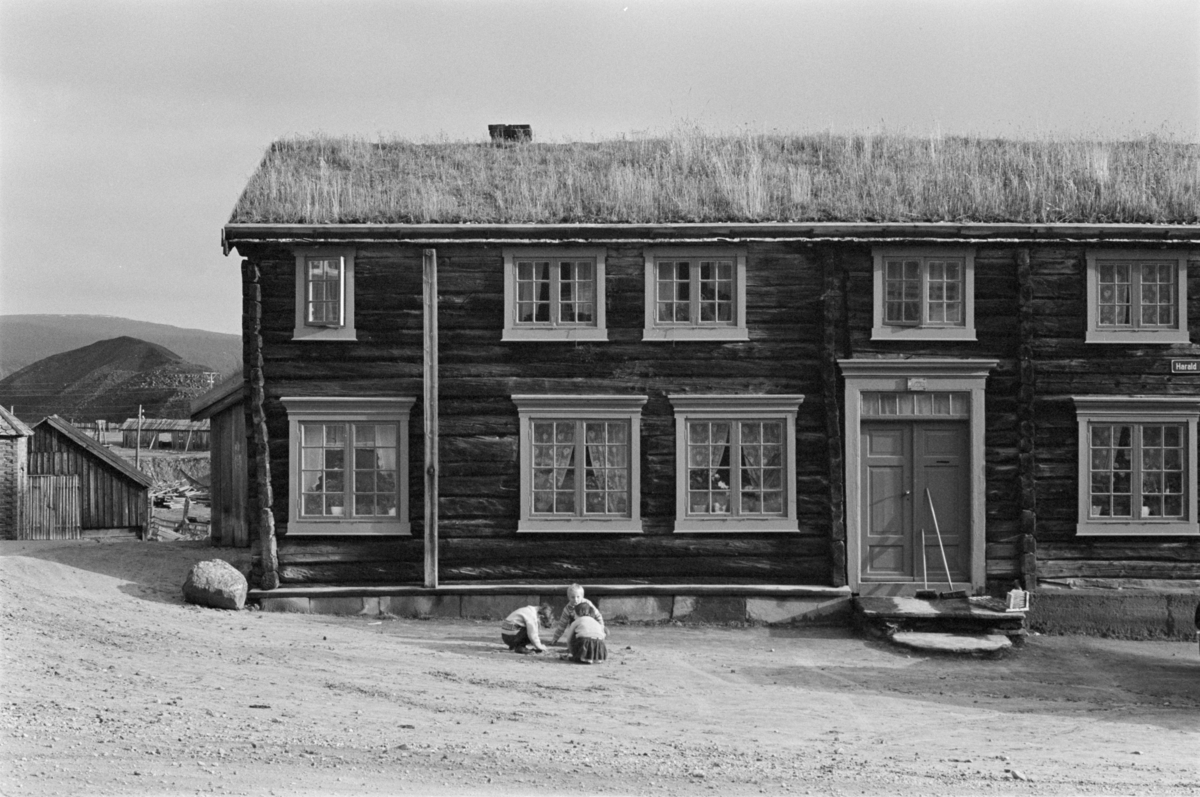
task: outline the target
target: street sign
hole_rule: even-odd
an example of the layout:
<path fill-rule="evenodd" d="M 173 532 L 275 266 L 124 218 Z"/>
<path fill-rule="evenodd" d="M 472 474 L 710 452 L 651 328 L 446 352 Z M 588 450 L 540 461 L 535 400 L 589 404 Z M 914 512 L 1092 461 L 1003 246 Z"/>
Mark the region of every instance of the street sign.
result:
<path fill-rule="evenodd" d="M 1187 374 L 1200 376 L 1200 359 L 1171 359 L 1171 374 Z"/>

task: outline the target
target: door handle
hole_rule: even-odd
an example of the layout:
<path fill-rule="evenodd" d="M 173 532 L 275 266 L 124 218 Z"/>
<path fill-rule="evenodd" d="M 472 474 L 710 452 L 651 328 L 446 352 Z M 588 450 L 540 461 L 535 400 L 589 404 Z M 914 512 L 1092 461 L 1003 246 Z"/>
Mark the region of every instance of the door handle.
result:
<path fill-rule="evenodd" d="M 907 497 L 911 496 L 912 492 L 911 490 L 907 490 L 902 493 L 902 497 Z"/>

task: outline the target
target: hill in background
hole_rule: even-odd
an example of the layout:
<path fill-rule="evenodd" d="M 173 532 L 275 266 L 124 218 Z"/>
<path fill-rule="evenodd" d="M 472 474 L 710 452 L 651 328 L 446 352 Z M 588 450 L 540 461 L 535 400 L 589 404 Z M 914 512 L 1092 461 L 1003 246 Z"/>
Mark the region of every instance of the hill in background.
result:
<path fill-rule="evenodd" d="M 217 372 L 223 377 L 233 373 L 241 367 L 241 336 L 108 316 L 88 315 L 0 315 L 0 380 L 48 356 L 73 350 L 99 341 L 126 336 L 155 344 L 177 354 L 184 360 Z"/>
<path fill-rule="evenodd" d="M 45 358 L 0 380 L 0 404 L 14 408 L 15 415 L 31 424 L 48 415 L 57 414 L 70 420 L 119 422 L 136 415 L 140 404 L 146 417 L 185 418 L 189 416 L 191 400 L 206 391 L 217 377 L 208 367 L 188 362 L 163 346 L 123 335 Z"/>

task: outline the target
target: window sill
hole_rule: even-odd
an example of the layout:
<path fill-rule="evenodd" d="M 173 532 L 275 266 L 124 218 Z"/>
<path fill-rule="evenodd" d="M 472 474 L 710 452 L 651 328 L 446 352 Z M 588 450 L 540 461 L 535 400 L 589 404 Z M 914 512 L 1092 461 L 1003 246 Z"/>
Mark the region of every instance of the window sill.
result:
<path fill-rule="evenodd" d="M 1175 329 L 1109 330 L 1092 330 L 1086 331 L 1085 342 L 1091 344 L 1119 344 L 1148 345 L 1182 343 L 1186 344 L 1190 342 L 1188 330 Z"/>
<path fill-rule="evenodd" d="M 622 518 L 613 520 L 531 519 L 524 519 L 519 522 L 517 529 L 518 533 L 637 533 L 643 532 L 641 519 Z"/>
<path fill-rule="evenodd" d="M 357 342 L 356 329 L 347 327 L 339 328 L 307 327 L 297 327 L 294 331 L 292 341 L 298 341 L 302 340 L 309 341 L 332 341 Z"/>
<path fill-rule="evenodd" d="M 294 520 L 288 522 L 287 535 L 302 536 L 364 535 L 375 536 L 412 536 L 410 523 L 397 520 L 389 522 L 358 520 Z"/>
<path fill-rule="evenodd" d="M 898 340 L 902 341 L 917 340 L 968 341 L 977 341 L 976 334 L 974 328 L 958 327 L 951 328 L 931 327 L 885 327 L 872 327 L 871 340 Z"/>
<path fill-rule="evenodd" d="M 748 330 L 744 327 L 732 327 L 710 328 L 699 327 L 695 328 L 654 328 L 644 329 L 643 342 L 667 341 L 713 341 L 740 342 L 749 340 Z"/>
<path fill-rule="evenodd" d="M 1200 523 L 1162 521 L 1130 522 L 1086 522 L 1077 524 L 1076 536 L 1200 536 Z"/>
<path fill-rule="evenodd" d="M 765 518 L 761 519 L 741 518 L 715 518 L 711 519 L 685 518 L 675 522 L 674 533 L 722 533 L 726 532 L 749 533 L 763 532 L 768 533 L 795 533 L 799 532 L 797 519 L 781 518 Z"/>
<path fill-rule="evenodd" d="M 585 328 L 562 328 L 548 327 L 546 328 L 505 328 L 502 334 L 502 342 L 523 342 L 527 341 L 542 342 L 607 342 L 607 329 L 591 327 Z"/>

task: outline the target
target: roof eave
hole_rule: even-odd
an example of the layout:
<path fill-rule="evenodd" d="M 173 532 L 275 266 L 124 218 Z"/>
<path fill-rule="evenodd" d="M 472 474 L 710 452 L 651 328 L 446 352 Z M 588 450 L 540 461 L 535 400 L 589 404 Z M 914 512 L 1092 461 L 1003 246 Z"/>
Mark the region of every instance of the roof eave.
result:
<path fill-rule="evenodd" d="M 222 228 L 222 246 L 226 255 L 240 243 L 306 245 L 364 243 L 398 243 L 427 246 L 456 243 L 569 243 L 591 241 L 618 243 L 680 242 L 714 240 L 734 242 L 771 241 L 819 242 L 826 241 L 853 241 L 871 243 L 895 243 L 921 241 L 1017 243 L 1047 241 L 1097 243 L 1151 243 L 1200 246 L 1200 225 L 1176 224 L 1130 224 L 1088 223 L 1058 224 L 926 222 L 761 222 L 757 223 L 585 224 L 259 224 L 231 223 Z"/>

